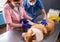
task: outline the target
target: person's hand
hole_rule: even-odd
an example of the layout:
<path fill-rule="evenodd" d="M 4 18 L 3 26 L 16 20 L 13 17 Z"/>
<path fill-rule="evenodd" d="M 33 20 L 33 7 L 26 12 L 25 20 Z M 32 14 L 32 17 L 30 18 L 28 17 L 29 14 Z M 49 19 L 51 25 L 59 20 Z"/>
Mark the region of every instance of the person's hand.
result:
<path fill-rule="evenodd" d="M 42 25 L 46 26 L 47 24 L 46 20 L 44 18 L 41 22 Z"/>
<path fill-rule="evenodd" d="M 31 22 L 36 23 L 36 19 L 34 17 L 31 21 Z"/>
<path fill-rule="evenodd" d="M 28 23 L 27 19 L 25 18 L 23 20 L 22 18 L 22 22 L 25 24 Z"/>
<path fill-rule="evenodd" d="M 31 25 L 26 23 L 25 25 L 23 22 L 22 27 L 23 28 L 30 28 L 31 26 Z"/>

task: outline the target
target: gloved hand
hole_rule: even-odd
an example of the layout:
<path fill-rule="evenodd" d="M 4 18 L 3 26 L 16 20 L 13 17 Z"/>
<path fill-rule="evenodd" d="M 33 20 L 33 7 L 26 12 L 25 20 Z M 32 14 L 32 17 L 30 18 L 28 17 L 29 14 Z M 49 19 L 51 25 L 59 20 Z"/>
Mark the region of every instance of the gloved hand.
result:
<path fill-rule="evenodd" d="M 22 22 L 25 24 L 28 23 L 27 19 L 25 18 L 23 20 L 22 18 Z"/>
<path fill-rule="evenodd" d="M 47 24 L 46 20 L 44 18 L 41 22 L 42 25 L 46 26 Z"/>
<path fill-rule="evenodd" d="M 31 25 L 26 23 L 25 25 L 23 22 L 22 27 L 23 28 L 30 28 L 31 26 Z"/>
<path fill-rule="evenodd" d="M 30 21 L 36 23 L 36 19 L 34 18 Z"/>

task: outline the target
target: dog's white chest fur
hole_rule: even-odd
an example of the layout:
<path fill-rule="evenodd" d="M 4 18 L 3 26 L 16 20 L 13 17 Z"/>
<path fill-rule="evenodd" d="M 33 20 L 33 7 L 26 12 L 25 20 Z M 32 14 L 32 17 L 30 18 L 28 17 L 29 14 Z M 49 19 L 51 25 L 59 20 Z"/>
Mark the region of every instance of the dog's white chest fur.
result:
<path fill-rule="evenodd" d="M 38 42 L 42 40 L 43 40 L 43 34 L 41 30 L 40 32 L 40 30 L 35 28 L 31 28 L 31 29 L 36 35 L 36 40 L 34 41 Z"/>

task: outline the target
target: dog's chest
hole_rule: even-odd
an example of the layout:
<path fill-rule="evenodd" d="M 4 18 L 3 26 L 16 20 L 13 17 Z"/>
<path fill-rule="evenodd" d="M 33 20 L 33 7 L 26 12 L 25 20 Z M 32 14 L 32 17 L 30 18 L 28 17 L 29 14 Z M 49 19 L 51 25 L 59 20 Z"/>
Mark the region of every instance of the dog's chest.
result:
<path fill-rule="evenodd" d="M 42 40 L 43 40 L 43 34 L 41 30 L 40 32 L 40 30 L 35 28 L 31 28 L 32 30 L 36 35 L 36 40 L 33 41 L 33 42 L 37 41 L 35 42 L 39 41 L 38 42 Z"/>

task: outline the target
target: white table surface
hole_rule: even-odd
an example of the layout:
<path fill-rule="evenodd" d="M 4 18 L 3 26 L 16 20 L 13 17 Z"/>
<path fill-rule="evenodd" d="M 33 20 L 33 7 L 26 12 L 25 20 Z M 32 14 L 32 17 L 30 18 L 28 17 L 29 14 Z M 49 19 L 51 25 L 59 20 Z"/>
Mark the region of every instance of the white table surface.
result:
<path fill-rule="evenodd" d="M 4 33 L 1 35 L 0 36 L 0 42 L 24 42 L 21 35 L 20 31 L 16 31 L 13 30 L 9 31 L 8 31 Z"/>

